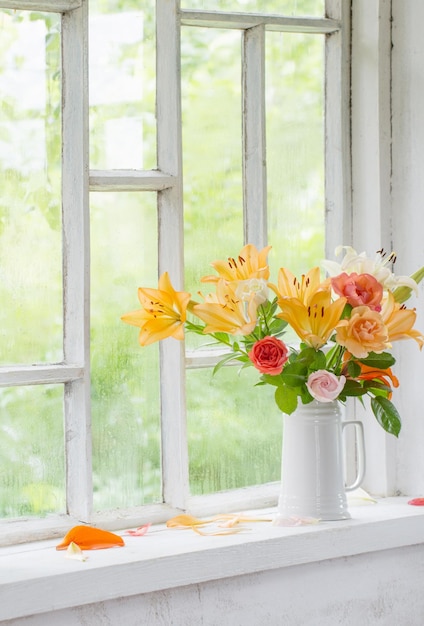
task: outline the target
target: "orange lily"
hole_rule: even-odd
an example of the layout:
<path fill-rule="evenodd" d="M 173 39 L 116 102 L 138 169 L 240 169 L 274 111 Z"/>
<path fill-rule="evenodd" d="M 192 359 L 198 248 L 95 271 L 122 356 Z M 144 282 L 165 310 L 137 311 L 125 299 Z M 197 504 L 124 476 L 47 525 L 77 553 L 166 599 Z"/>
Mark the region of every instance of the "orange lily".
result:
<path fill-rule="evenodd" d="M 346 298 L 342 297 L 331 303 L 331 293 L 328 291 L 317 291 L 304 303 L 297 298 L 285 297 L 279 299 L 278 304 L 283 311 L 276 316 L 287 321 L 297 334 L 305 343 L 317 350 L 325 344 L 333 332 L 340 320 L 346 302 Z"/>
<path fill-rule="evenodd" d="M 359 380 L 378 380 L 391 389 L 393 385 L 395 388 L 399 387 L 399 382 L 396 376 L 392 372 L 391 368 L 383 369 L 374 368 L 367 366 L 364 364 L 360 364 L 361 368 L 361 374 L 356 378 Z M 392 391 L 390 391 L 388 395 L 389 400 L 392 396 Z"/>
<path fill-rule="evenodd" d="M 421 350 L 424 344 L 424 336 L 420 331 L 413 329 L 416 319 L 416 313 L 414 309 L 408 309 L 403 305 L 396 301 L 392 293 L 388 291 L 387 298 L 383 304 L 381 314 L 388 331 L 389 342 L 407 339 L 414 339 L 418 344 Z"/>
<path fill-rule="evenodd" d="M 186 312 L 190 299 L 190 294 L 186 292 L 177 292 L 172 285 L 168 273 L 164 272 L 159 279 L 158 289 L 138 288 L 138 296 L 143 309 L 124 314 L 120 319 L 126 323 L 140 328 L 139 339 L 140 345 L 145 346 L 171 336 L 180 340 L 184 340 L 184 324 L 186 320 Z"/>
<path fill-rule="evenodd" d="M 396 388 L 399 387 L 399 380 L 393 373 L 391 367 L 383 369 L 374 367 L 355 361 L 361 368 L 361 373 L 354 379 L 359 380 L 378 380 L 388 387 L 392 387 Z M 352 358 L 352 354 L 346 351 L 343 356 L 344 365 L 342 372 L 346 377 L 349 377 L 347 366 L 347 362 Z M 392 394 L 390 392 L 389 400 Z"/>
<path fill-rule="evenodd" d="M 247 303 L 237 297 L 235 289 L 237 283 L 230 284 L 221 278 L 218 282 L 216 288 L 216 294 L 211 294 L 205 298 L 205 303 L 193 305 L 191 309 L 193 313 L 203 321 L 206 325 L 203 331 L 206 334 L 217 332 L 224 332 L 235 335 L 239 334 L 244 335 L 248 335 L 254 330 L 257 320 L 257 305 L 254 292 Z"/>
<path fill-rule="evenodd" d="M 361 370 L 361 374 L 356 378 L 362 380 L 380 380 L 384 384 L 389 387 L 399 387 L 399 381 L 397 377 L 392 372 L 391 368 L 382 369 L 369 366 L 365 364 L 359 363 Z"/>
<path fill-rule="evenodd" d="M 291 271 L 285 268 L 280 268 L 278 275 L 278 286 L 270 283 L 268 285 L 276 294 L 280 299 L 285 297 L 292 298 L 296 298 L 305 304 L 319 288 L 329 290 L 330 286 L 329 282 L 325 283 L 320 283 L 320 271 L 318 266 L 310 270 L 306 275 L 302 275 L 300 281 L 297 278 Z"/>
<path fill-rule="evenodd" d="M 241 250 L 237 258 L 230 257 L 227 261 L 221 260 L 216 260 L 211 264 L 218 273 L 218 277 L 214 275 L 202 277 L 200 282 L 208 282 L 217 283 L 221 277 L 229 282 L 254 278 L 268 280 L 270 272 L 267 260 L 267 255 L 272 246 L 267 246 L 260 251 L 252 244 L 247 244 Z"/>

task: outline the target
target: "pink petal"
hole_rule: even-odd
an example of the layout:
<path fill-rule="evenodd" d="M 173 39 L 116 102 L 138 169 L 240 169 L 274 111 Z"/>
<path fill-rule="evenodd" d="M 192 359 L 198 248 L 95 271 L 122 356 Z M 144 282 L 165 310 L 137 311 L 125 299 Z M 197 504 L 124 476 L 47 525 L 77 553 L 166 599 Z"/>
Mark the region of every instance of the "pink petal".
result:
<path fill-rule="evenodd" d="M 134 530 L 127 530 L 125 534 L 133 536 L 142 536 L 146 534 L 152 523 L 148 523 Z"/>
<path fill-rule="evenodd" d="M 411 499 L 408 503 L 409 505 L 420 506 L 424 506 L 424 497 L 419 497 L 417 498 Z"/>

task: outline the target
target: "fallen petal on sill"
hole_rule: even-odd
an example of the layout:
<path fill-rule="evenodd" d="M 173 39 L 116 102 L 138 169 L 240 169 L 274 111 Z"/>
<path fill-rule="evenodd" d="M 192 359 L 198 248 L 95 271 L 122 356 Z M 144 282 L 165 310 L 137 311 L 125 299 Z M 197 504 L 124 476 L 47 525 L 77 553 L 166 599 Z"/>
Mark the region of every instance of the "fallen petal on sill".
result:
<path fill-rule="evenodd" d="M 121 547 L 125 545 L 122 537 L 110 532 L 100 529 L 88 526 L 79 525 L 72 528 L 66 535 L 61 543 L 56 548 L 56 550 L 64 550 L 73 542 L 82 549 L 89 550 L 112 548 L 117 547 Z"/>
<path fill-rule="evenodd" d="M 303 517 L 292 516 L 288 518 L 284 518 L 279 516 L 277 516 L 273 522 L 273 526 L 288 527 L 293 527 L 309 525 L 318 524 L 321 520 L 317 518 Z"/>
<path fill-rule="evenodd" d="M 199 535 L 210 536 L 214 536 L 234 534 L 247 530 L 242 524 L 253 522 L 262 522 L 273 521 L 269 519 L 248 517 L 238 514 L 225 514 L 217 515 L 210 519 L 205 520 L 199 519 L 187 514 L 183 514 L 172 518 L 166 522 L 166 527 L 174 529 L 191 529 Z M 214 526 L 220 529 L 227 529 L 225 530 L 212 530 Z M 199 530 L 209 526 L 208 531 Z"/>
<path fill-rule="evenodd" d="M 203 536 L 221 536 L 237 534 L 244 531 L 246 529 L 241 527 L 239 528 L 233 528 L 225 530 L 211 531 L 206 531 L 201 530 L 197 527 L 193 526 L 192 530 L 196 533 Z"/>
<path fill-rule="evenodd" d="M 201 520 L 190 515 L 186 514 L 182 514 L 169 519 L 166 523 L 167 528 L 186 528 L 201 527 L 211 523 L 212 520 Z"/>
<path fill-rule="evenodd" d="M 418 506 L 424 506 L 424 497 L 419 497 L 409 500 L 408 503 L 409 505 Z"/>
<path fill-rule="evenodd" d="M 149 529 L 152 523 L 148 523 L 134 530 L 128 530 L 124 533 L 127 535 L 134 536 L 144 536 L 147 532 Z"/>
<path fill-rule="evenodd" d="M 372 504 L 376 504 L 378 502 L 370 496 L 366 491 L 361 488 L 359 488 L 351 492 L 347 493 L 347 499 L 350 506 L 356 506 Z"/>
<path fill-rule="evenodd" d="M 81 549 L 76 543 L 72 542 L 71 542 L 68 547 L 66 551 L 65 556 L 66 558 L 71 559 L 78 560 L 83 562 L 87 560 L 87 558 L 84 554 Z"/>
<path fill-rule="evenodd" d="M 264 522 L 269 522 L 273 521 L 269 518 L 256 518 L 235 514 L 226 514 L 222 515 L 218 515 L 214 517 L 214 522 L 222 522 L 217 525 L 220 527 L 226 528 L 230 528 L 235 526 L 239 524 L 249 523 Z"/>

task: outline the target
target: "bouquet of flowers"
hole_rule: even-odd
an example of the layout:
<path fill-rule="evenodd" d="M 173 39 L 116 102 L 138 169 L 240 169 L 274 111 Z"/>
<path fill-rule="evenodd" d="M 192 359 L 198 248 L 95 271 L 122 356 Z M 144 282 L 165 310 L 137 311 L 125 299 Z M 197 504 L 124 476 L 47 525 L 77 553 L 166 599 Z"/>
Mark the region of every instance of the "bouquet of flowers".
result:
<path fill-rule="evenodd" d="M 139 287 L 138 292 L 141 309 L 122 315 L 122 321 L 140 328 L 139 343 L 144 346 L 171 336 L 180 340 L 184 340 L 184 330 L 208 336 L 217 344 L 226 347 L 227 351 L 214 368 L 214 372 L 233 361 L 239 362 L 242 368 L 253 365 L 260 374 L 258 385 L 272 385 L 275 389 L 275 400 L 280 410 L 287 414 L 293 413 L 299 403 L 345 401 L 350 395 L 359 398 L 370 396 L 373 413 L 385 431 L 398 437 L 401 426 L 400 415 L 391 401 L 393 388 L 400 385 L 392 370 L 395 360 L 390 351 L 393 342 L 413 338 L 421 349 L 424 343 L 424 335 L 414 328 L 416 312 L 404 304 L 417 289 L 417 284 L 424 276 L 424 267 L 411 276 L 396 276 L 390 268 L 396 257 L 381 250 L 371 259 L 349 247 L 339 247 L 335 254 L 345 253 L 341 264 L 327 260 L 321 264 L 328 276 L 322 279 L 320 267 L 315 267 L 299 278 L 286 268 L 280 267 L 276 285 L 269 282 L 270 272 L 267 259 L 270 246 L 259 251 L 250 243 L 243 247 L 238 256 L 212 262 L 216 274 L 202 277 L 200 282 L 214 286 L 215 291 L 200 297 L 201 301 L 193 301 L 190 293 L 174 290 L 167 272 L 160 275 L 158 289 Z M 298 346 L 287 345 L 282 338 L 289 325 L 301 341 Z"/>

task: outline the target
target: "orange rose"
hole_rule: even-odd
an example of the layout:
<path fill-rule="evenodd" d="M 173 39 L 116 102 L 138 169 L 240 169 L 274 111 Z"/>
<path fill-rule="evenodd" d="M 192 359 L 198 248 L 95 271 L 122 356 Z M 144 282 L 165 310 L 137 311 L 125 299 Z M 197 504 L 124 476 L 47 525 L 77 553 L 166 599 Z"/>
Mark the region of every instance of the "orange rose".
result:
<path fill-rule="evenodd" d="M 343 273 L 331 279 L 331 284 L 335 292 L 339 295 L 347 298 L 347 302 L 353 307 L 366 305 L 373 310 L 381 311 L 381 303 L 383 295 L 383 286 L 376 280 L 374 276 L 365 273 L 359 274 L 352 272 L 351 274 Z"/>
<path fill-rule="evenodd" d="M 380 314 L 376 311 L 372 311 L 368 306 L 360 306 L 353 309 L 352 314 L 350 319 L 340 321 L 336 329 L 336 339 L 337 343 L 345 347 L 351 354 L 357 358 L 366 358 L 370 352 L 380 353 L 389 347 L 387 329 Z"/>

